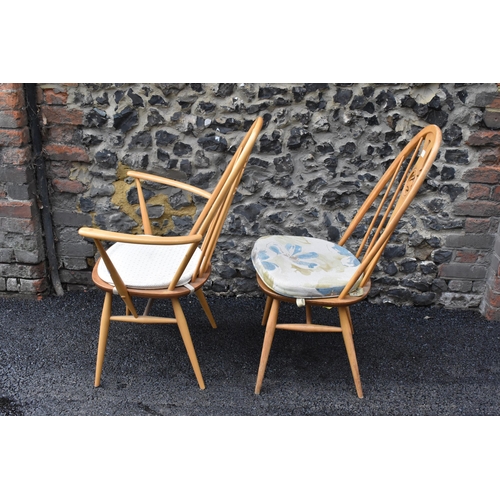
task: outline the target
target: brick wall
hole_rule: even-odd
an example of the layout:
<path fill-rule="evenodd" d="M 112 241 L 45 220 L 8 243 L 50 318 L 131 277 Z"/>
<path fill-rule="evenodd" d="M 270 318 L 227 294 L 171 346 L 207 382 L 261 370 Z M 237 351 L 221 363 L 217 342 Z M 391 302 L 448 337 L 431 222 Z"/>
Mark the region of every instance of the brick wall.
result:
<path fill-rule="evenodd" d="M 480 311 L 487 319 L 500 321 L 500 226 L 495 238 L 491 260 L 491 262 L 486 277 L 485 291 L 483 297 L 480 307 Z"/>
<path fill-rule="evenodd" d="M 481 98 L 481 103 L 484 107 L 483 121 L 489 130 L 481 130 L 476 132 L 469 137 L 469 144 L 481 151 L 478 163 L 464 174 L 464 179 L 469 182 L 467 199 L 456 206 L 456 213 L 466 216 L 466 229 L 472 238 L 468 247 L 477 257 L 474 263 L 475 271 L 484 274 L 484 281 L 482 299 L 479 306 L 481 312 L 489 320 L 500 320 L 500 220 L 500 96 L 498 92 L 484 94 Z M 489 262 L 483 259 L 483 254 L 490 249 Z"/>
<path fill-rule="evenodd" d="M 25 294 L 42 294 L 47 290 L 48 282 L 40 216 L 37 203 L 35 178 L 31 162 L 31 147 L 24 93 L 22 84 L 0 84 L 0 292 L 13 292 Z"/>
<path fill-rule="evenodd" d="M 88 151 L 82 141 L 84 110 L 68 107 L 68 93 L 77 88 L 78 84 L 40 84 L 38 95 L 39 113 L 43 129 L 44 149 L 49 187 L 52 195 L 51 200 L 52 218 L 56 243 L 56 250 L 59 261 L 59 276 L 66 289 L 71 290 L 76 282 L 78 288 L 92 284 L 88 270 L 93 264 L 95 250 L 92 245 L 82 239 L 77 232 L 79 227 L 92 224 L 92 218 L 76 208 L 76 200 L 88 187 L 78 178 L 88 170 L 90 162 Z"/>

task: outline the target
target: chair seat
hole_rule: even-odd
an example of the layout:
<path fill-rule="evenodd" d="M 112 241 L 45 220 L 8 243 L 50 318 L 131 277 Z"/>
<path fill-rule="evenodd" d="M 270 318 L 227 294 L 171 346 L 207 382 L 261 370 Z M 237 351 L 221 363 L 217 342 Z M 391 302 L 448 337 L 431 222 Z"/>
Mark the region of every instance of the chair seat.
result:
<path fill-rule="evenodd" d="M 258 275 L 267 286 L 281 295 L 300 299 L 333 297 L 338 296 L 351 278 L 360 264 L 359 260 L 349 251 L 343 247 L 331 242 L 317 238 L 293 236 L 273 235 L 259 238 L 255 243 L 251 255 L 253 264 Z M 361 277 L 351 290 L 352 294 L 359 285 Z"/>
<path fill-rule="evenodd" d="M 107 253 L 127 287 L 139 289 L 159 289 L 168 287 L 191 245 L 158 245 L 136 244 L 117 242 L 108 249 Z M 201 255 L 201 250 L 197 248 L 176 286 L 183 286 L 190 282 Z M 100 260 L 97 271 L 100 278 L 110 284 L 114 284 L 103 260 Z"/>

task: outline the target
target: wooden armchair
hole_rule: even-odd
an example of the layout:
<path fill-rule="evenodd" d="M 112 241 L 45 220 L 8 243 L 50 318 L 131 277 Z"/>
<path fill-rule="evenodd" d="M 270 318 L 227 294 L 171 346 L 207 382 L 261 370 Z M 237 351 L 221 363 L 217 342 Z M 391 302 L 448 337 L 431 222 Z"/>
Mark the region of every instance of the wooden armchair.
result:
<path fill-rule="evenodd" d="M 277 329 L 311 332 L 342 332 L 357 393 L 361 399 L 363 394 L 353 339 L 353 327 L 349 307 L 368 297 L 371 284 L 370 277 L 401 217 L 417 193 L 434 161 L 441 143 L 441 131 L 436 125 L 430 125 L 421 130 L 406 146 L 392 163 L 358 211 L 338 244 L 314 238 L 276 235 L 262 237 L 257 240 L 252 251 L 252 260 L 257 273 L 257 283 L 267 297 L 262 324 L 266 326 L 255 390 L 256 395 L 260 392 L 273 338 Z M 277 323 L 280 302 L 296 302 L 305 308 L 305 323 Z M 313 306 L 338 308 L 340 326 L 320 325 L 313 323 L 311 310 Z M 355 253 L 351 253 L 345 246 L 351 236 L 364 223 L 368 229 Z"/>
<path fill-rule="evenodd" d="M 105 292 L 100 328 L 94 386 L 99 386 L 105 353 L 110 321 L 153 324 L 160 323 L 177 324 L 200 388 L 205 386 L 187 323 L 179 299 L 191 293 L 196 294 L 212 327 L 217 327 L 202 289 L 211 272 L 211 259 L 229 209 L 252 150 L 264 121 L 259 116 L 250 128 L 212 193 L 184 183 L 159 176 L 128 170 L 127 175 L 135 179 L 144 231 L 143 235 L 125 234 L 86 227 L 79 228 L 79 235 L 93 239 L 101 256 L 93 268 L 92 278 L 97 287 Z M 183 189 L 193 194 L 208 199 L 188 235 L 182 236 L 153 236 L 142 186 L 142 180 Z M 168 299 L 172 302 L 174 318 L 150 316 L 151 303 L 156 299 Z M 118 316 L 111 315 L 113 294 L 118 294 L 125 303 L 125 314 Z M 135 296 L 149 299 L 142 315 L 138 314 L 133 300 Z M 103 241 L 114 243 L 106 250 Z"/>

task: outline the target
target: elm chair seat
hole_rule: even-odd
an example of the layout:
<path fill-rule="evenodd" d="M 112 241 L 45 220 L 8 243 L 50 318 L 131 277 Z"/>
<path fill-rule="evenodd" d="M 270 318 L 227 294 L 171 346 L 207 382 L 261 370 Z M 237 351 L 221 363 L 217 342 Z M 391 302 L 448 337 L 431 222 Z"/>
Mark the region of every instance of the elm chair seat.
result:
<path fill-rule="evenodd" d="M 166 288 L 170 285 L 186 254 L 190 250 L 190 245 L 165 246 L 161 245 L 143 245 L 118 242 L 110 247 L 107 252 L 126 287 L 137 289 L 159 289 Z M 186 286 L 191 280 L 201 256 L 201 250 L 197 248 L 178 281 L 176 286 Z M 104 281 L 112 285 L 114 284 L 110 273 L 103 260 L 100 259 L 97 270 L 98 276 Z"/>
<path fill-rule="evenodd" d="M 254 245 L 251 256 L 253 264 L 258 275 L 269 288 L 281 295 L 298 299 L 321 298 L 338 296 L 356 272 L 360 264 L 359 260 L 347 249 L 329 241 L 308 237 L 280 235 L 272 235 L 259 238 Z M 358 288 L 361 277 L 351 289 L 351 294 Z"/>

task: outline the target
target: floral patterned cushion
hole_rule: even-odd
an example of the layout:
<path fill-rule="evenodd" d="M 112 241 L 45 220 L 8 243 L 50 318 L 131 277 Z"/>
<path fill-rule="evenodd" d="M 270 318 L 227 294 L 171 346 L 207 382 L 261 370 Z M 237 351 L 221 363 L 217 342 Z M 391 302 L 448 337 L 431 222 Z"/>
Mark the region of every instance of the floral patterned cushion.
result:
<path fill-rule="evenodd" d="M 308 237 L 271 235 L 259 238 L 254 245 L 251 256 L 253 264 L 259 276 L 269 288 L 282 295 L 299 299 L 332 297 L 339 295 L 360 264 L 357 258 L 345 248 L 329 241 Z M 350 292 L 355 291 L 359 284 L 359 280 Z"/>

